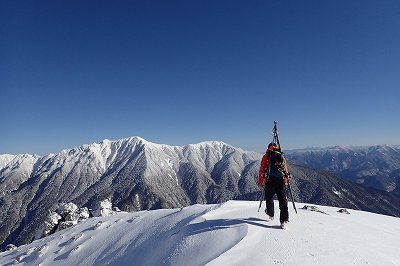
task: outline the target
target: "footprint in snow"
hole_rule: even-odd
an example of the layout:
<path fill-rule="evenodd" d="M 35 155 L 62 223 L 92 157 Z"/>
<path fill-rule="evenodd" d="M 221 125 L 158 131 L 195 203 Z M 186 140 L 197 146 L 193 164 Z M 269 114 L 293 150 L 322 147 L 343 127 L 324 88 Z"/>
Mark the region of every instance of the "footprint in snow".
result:
<path fill-rule="evenodd" d="M 48 248 L 48 246 L 46 245 L 41 245 L 43 246 L 34 247 L 30 248 L 25 254 L 27 255 L 25 256 L 21 255 L 20 257 L 19 255 L 19 262 L 21 262 L 29 264 L 29 265 L 33 263 L 30 263 L 37 260 L 44 254 Z M 17 261 L 17 258 L 16 259 Z"/>
<path fill-rule="evenodd" d="M 57 250 L 53 253 L 55 254 L 59 254 L 62 250 L 62 248 Z"/>
<path fill-rule="evenodd" d="M 135 219 L 135 217 L 132 218 L 126 221 L 129 223 L 132 223 Z"/>
<path fill-rule="evenodd" d="M 72 237 L 68 240 L 60 244 L 58 244 L 58 248 L 59 247 L 61 248 L 66 246 L 74 242 L 80 238 L 83 234 L 82 235 L 81 233 L 77 235 Z"/>
<path fill-rule="evenodd" d="M 81 237 L 82 237 L 83 234 L 81 233 L 79 234 L 78 234 L 72 237 L 71 240 L 75 241 L 79 239 Z"/>

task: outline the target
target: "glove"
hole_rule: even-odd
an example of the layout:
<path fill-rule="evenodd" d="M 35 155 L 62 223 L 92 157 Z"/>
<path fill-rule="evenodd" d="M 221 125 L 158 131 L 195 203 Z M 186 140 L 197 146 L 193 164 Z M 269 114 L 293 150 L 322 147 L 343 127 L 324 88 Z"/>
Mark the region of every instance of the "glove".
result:
<path fill-rule="evenodd" d="M 291 180 L 292 177 L 290 173 L 287 173 L 284 178 L 283 180 L 284 182 L 284 186 L 290 185 L 288 184 L 292 181 Z"/>

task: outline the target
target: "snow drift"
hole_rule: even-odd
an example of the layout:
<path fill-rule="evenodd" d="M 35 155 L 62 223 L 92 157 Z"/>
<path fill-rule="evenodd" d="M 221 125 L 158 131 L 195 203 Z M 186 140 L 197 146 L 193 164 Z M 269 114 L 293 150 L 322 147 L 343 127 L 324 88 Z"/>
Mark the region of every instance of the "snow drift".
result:
<path fill-rule="evenodd" d="M 302 204 L 298 204 L 299 210 L 298 216 L 290 209 L 290 222 L 287 230 L 280 230 L 278 221 L 266 222 L 264 212 L 257 213 L 258 201 L 230 201 L 224 204 L 214 205 L 195 205 L 183 208 L 135 212 L 131 213 L 122 212 L 111 216 L 93 218 L 29 244 L 0 254 L 0 265 L 11 265 L 18 262 L 28 265 L 186 265 L 361 265 L 400 265 L 400 257 L 397 250 L 400 245 L 400 222 L 398 218 L 349 209 L 349 214 L 338 212 L 339 208 L 322 206 L 302 209 Z"/>

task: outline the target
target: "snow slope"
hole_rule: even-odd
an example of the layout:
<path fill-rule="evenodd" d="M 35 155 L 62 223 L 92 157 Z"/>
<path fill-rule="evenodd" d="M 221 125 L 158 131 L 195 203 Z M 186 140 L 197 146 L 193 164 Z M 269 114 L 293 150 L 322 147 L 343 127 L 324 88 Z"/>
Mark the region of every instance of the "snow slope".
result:
<path fill-rule="evenodd" d="M 17 156 L 15 155 L 5 154 L 1 154 L 3 155 L 0 155 L 0 171 L 3 168 Z"/>
<path fill-rule="evenodd" d="M 11 265 L 18 260 L 25 265 L 121 265 L 296 265 L 400 265 L 400 257 L 398 250 L 400 243 L 400 219 L 362 211 L 350 210 L 350 214 L 339 213 L 336 207 L 317 206 L 324 213 L 301 209 L 304 204 L 298 204 L 299 212 L 297 216 L 290 208 L 291 220 L 287 230 L 280 230 L 278 221 L 266 222 L 264 212 L 257 213 L 258 201 L 229 201 L 219 205 L 194 205 L 179 209 L 164 209 L 129 213 L 123 212 L 113 216 L 93 218 L 40 240 L 0 254 L 0 265 Z M 276 201 L 276 212 L 279 213 L 278 206 Z"/>
<path fill-rule="evenodd" d="M 28 180 L 32 172 L 36 163 L 40 158 L 38 155 L 22 154 L 17 155 L 0 155 L 0 192 L 3 194 L 10 191 L 15 190 L 19 187 L 19 185 Z"/>

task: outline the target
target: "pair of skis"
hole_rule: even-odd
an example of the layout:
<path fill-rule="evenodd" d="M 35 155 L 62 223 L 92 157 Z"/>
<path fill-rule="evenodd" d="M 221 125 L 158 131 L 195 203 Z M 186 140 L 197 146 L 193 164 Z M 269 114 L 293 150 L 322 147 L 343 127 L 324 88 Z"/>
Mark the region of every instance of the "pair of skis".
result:
<path fill-rule="evenodd" d="M 279 139 L 278 131 L 277 127 L 277 123 L 278 122 L 274 121 L 274 126 L 272 130 L 273 136 L 273 142 L 275 142 L 278 146 L 280 150 L 282 153 L 283 154 Z M 288 183 L 289 192 L 293 207 L 297 215 L 297 210 L 295 205 L 291 187 L 290 182 L 291 176 L 286 176 L 289 178 Z M 258 211 L 258 213 L 262 205 L 262 203 L 265 197 L 265 187 L 262 191 L 262 196 L 260 200 Z M 265 186 L 265 183 L 264 184 Z"/>

